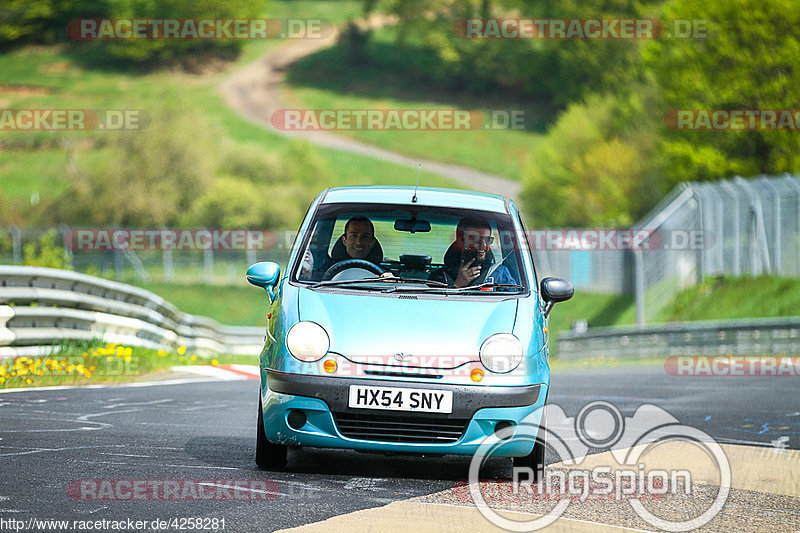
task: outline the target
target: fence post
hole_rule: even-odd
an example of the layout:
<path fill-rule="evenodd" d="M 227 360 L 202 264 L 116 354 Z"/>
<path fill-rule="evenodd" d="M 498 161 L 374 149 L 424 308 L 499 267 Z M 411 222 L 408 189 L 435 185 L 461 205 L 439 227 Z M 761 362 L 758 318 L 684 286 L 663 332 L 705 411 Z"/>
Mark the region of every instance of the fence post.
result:
<path fill-rule="evenodd" d="M 634 247 L 634 266 L 635 288 L 636 322 L 638 328 L 643 328 L 645 324 L 645 284 L 643 254 L 641 246 Z"/>
<path fill-rule="evenodd" d="M 213 251 L 210 246 L 204 250 L 204 275 L 206 283 L 211 284 L 213 283 L 214 265 Z"/>
<path fill-rule="evenodd" d="M 66 237 L 70 230 L 69 226 L 63 223 L 58 226 L 59 232 L 61 236 L 61 240 L 64 245 L 64 255 L 65 263 L 69 269 L 74 269 L 73 256 L 69 246 L 66 245 Z"/>
<path fill-rule="evenodd" d="M 119 280 L 122 279 L 124 265 L 122 253 L 117 247 L 114 247 L 114 253 L 115 279 Z"/>
<path fill-rule="evenodd" d="M 162 249 L 163 275 L 165 282 L 172 283 L 174 279 L 172 244 L 168 246 L 164 244 L 166 240 L 163 235 L 169 230 L 166 226 L 162 226 L 162 236 L 160 240 Z"/>
<path fill-rule="evenodd" d="M 12 241 L 12 246 L 13 264 L 21 264 L 23 261 L 22 254 L 22 250 L 21 233 L 18 227 L 12 225 L 9 230 L 11 235 Z"/>
<path fill-rule="evenodd" d="M 696 225 L 699 224 L 699 229 L 700 233 L 703 237 L 703 245 L 697 247 L 696 254 L 695 276 L 696 284 L 702 284 L 704 279 L 704 249 L 705 245 L 704 224 L 704 206 L 701 195 L 699 193 L 696 188 L 690 185 L 691 191 L 696 204 L 695 207 L 695 221 Z"/>

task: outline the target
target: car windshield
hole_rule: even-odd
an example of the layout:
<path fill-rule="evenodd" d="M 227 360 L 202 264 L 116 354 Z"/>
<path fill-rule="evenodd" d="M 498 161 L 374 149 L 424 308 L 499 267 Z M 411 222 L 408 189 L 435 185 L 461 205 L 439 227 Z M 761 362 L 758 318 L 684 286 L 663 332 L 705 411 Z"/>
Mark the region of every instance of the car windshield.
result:
<path fill-rule="evenodd" d="M 490 294 L 494 292 L 527 292 L 527 277 L 524 273 L 520 252 L 524 252 L 510 214 L 450 208 L 365 204 L 332 204 L 319 207 L 308 232 L 300 244 L 301 250 L 293 270 L 293 281 L 308 283 L 313 287 L 336 287 L 389 292 L 448 292 Z"/>

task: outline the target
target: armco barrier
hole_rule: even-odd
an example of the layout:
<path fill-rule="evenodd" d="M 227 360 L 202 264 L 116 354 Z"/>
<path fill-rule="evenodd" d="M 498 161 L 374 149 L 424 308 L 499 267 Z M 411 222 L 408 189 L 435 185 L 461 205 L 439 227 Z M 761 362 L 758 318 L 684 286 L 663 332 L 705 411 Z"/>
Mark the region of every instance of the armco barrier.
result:
<path fill-rule="evenodd" d="M 265 329 L 260 327 L 223 326 L 210 318 L 183 313 L 162 298 L 148 291 L 128 285 L 74 272 L 48 268 L 0 265 L 0 356 L 13 356 L 37 352 L 62 341 L 101 338 L 105 341 L 158 349 L 162 348 L 175 349 L 184 344 L 190 352 L 204 355 L 224 353 L 231 354 L 259 354 L 263 346 Z"/>
<path fill-rule="evenodd" d="M 762 319 L 741 319 L 676 323 L 650 326 L 639 329 L 632 327 L 591 328 L 584 333 L 566 332 L 558 336 L 558 358 L 571 359 L 602 356 L 615 358 L 622 357 L 659 357 L 689 355 L 800 355 L 800 316 Z"/>

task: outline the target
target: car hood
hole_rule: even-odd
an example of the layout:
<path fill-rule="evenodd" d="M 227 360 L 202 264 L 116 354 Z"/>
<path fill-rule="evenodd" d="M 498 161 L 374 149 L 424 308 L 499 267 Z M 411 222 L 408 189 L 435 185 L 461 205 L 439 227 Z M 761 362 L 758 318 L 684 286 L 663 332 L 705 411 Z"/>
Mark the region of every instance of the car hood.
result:
<path fill-rule="evenodd" d="M 477 361 L 480 346 L 487 337 L 496 333 L 512 333 L 517 310 L 518 300 L 514 298 L 503 300 L 492 298 L 485 301 L 467 301 L 463 299 L 425 299 L 409 295 L 388 297 L 319 292 L 307 289 L 298 291 L 299 319 L 316 322 L 326 329 L 330 338 L 330 351 L 337 353 L 354 362 L 395 365 L 420 368 L 454 368 L 468 361 Z"/>

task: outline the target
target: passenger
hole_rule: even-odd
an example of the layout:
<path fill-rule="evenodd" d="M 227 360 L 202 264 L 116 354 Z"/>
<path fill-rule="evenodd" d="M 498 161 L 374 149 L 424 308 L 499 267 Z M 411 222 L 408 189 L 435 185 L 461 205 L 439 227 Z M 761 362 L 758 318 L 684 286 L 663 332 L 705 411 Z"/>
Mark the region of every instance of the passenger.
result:
<path fill-rule="evenodd" d="M 446 283 L 450 286 L 459 288 L 478 285 L 491 281 L 502 284 L 517 284 L 506 265 L 495 265 L 494 257 L 490 247 L 494 240 L 491 234 L 491 228 L 487 222 L 477 218 L 464 217 L 459 223 L 456 230 L 456 241 L 450 245 L 444 257 L 444 267 L 433 271 L 428 279 Z"/>

